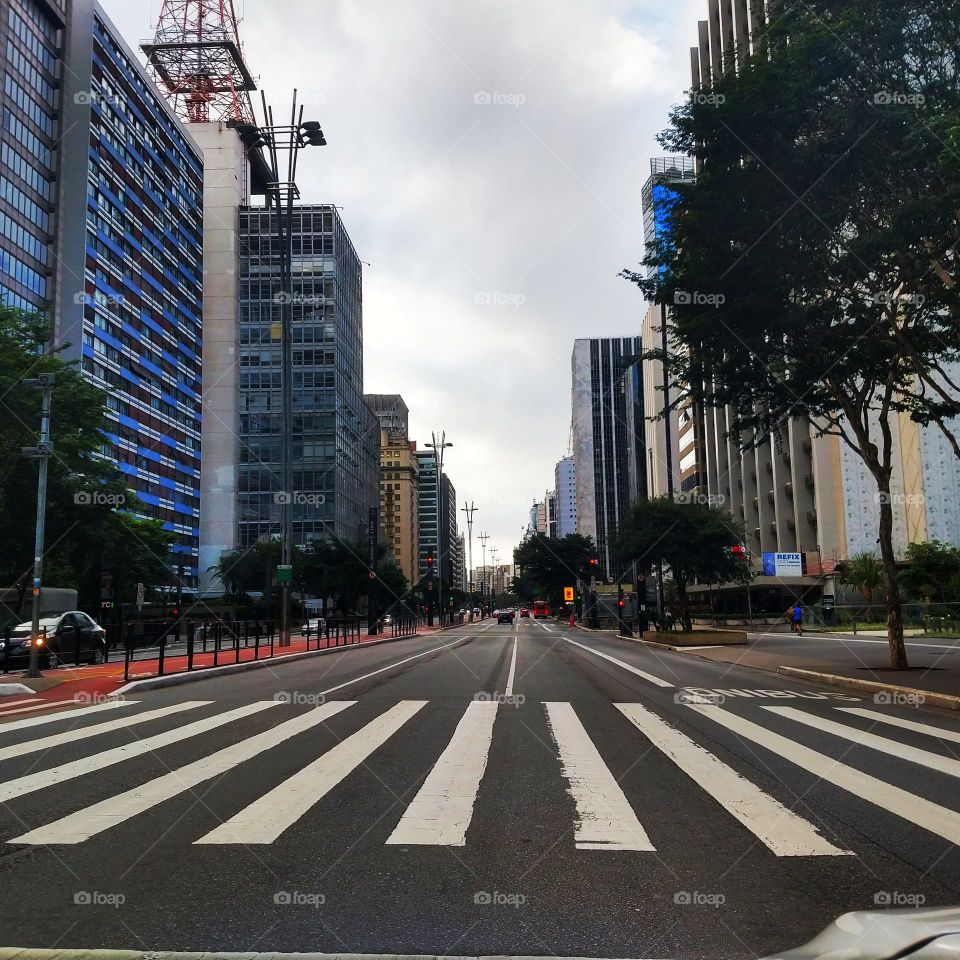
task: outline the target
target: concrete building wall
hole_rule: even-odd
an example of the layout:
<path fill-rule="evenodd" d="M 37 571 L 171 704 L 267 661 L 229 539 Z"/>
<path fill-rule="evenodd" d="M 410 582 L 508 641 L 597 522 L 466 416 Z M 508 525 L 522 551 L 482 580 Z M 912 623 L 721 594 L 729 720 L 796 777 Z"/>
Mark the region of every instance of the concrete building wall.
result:
<path fill-rule="evenodd" d="M 576 477 L 574 460 L 572 456 L 568 456 L 561 459 L 557 464 L 555 470 L 556 511 L 557 519 L 557 536 L 561 538 L 570 534 L 576 533 Z"/>
<path fill-rule="evenodd" d="M 207 571 L 219 561 L 221 555 L 237 546 L 239 437 L 238 341 L 239 265 L 239 208 L 249 203 L 247 164 L 243 145 L 235 131 L 222 123 L 190 124 L 190 130 L 204 153 L 204 388 L 203 409 L 200 538 L 200 594 L 220 594 L 224 586 Z"/>

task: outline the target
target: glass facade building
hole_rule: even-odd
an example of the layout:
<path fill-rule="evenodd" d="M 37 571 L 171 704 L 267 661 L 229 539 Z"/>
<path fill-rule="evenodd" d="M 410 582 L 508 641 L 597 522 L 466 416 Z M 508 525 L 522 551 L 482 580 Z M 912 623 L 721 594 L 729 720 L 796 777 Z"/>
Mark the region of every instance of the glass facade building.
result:
<path fill-rule="evenodd" d="M 3 74 L 2 103 L 2 128 L 0 132 L 0 299 L 4 304 L 26 310 L 50 310 L 54 294 L 57 175 L 61 101 L 60 87 L 66 31 L 66 10 L 62 3 L 45 0 L 1 0 L 0 5 L 0 68 Z"/>
<path fill-rule="evenodd" d="M 244 207 L 240 212 L 240 438 L 238 544 L 241 548 L 280 534 L 282 496 L 293 498 L 294 543 L 302 544 L 331 535 L 352 543 L 365 539 L 370 508 L 378 504 L 380 424 L 363 400 L 362 273 L 360 261 L 335 207 L 326 205 L 297 207 L 293 230 L 293 290 L 280 290 L 280 260 L 273 213 L 265 208 Z M 293 491 L 282 491 L 281 446 L 281 304 L 288 297 L 293 312 Z"/>
<path fill-rule="evenodd" d="M 62 232 L 60 245 L 56 339 L 81 360 L 84 375 L 107 392 L 108 429 L 101 452 L 116 463 L 143 506 L 136 513 L 158 520 L 176 536 L 173 570 L 187 590 L 197 587 L 199 542 L 202 364 L 202 154 L 99 6 L 86 0 L 74 0 L 70 14 L 70 63 L 64 81 L 64 162 L 60 178 Z"/>

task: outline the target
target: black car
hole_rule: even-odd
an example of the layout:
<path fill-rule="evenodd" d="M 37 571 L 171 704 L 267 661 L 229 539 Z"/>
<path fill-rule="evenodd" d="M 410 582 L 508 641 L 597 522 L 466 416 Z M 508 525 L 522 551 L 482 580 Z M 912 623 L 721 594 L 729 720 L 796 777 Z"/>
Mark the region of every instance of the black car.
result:
<path fill-rule="evenodd" d="M 514 622 L 515 614 L 511 608 L 507 610 L 502 610 L 498 612 L 497 621 L 499 625 L 504 623 L 511 624 Z"/>
<path fill-rule="evenodd" d="M 105 630 L 86 614 L 80 611 L 69 611 L 64 613 L 42 617 L 40 621 L 40 629 L 43 639 L 38 649 L 38 662 L 48 668 L 63 663 L 85 662 L 90 663 L 103 663 L 106 658 L 107 643 Z M 32 631 L 32 623 L 28 621 L 13 627 L 10 632 L 9 647 L 6 651 L 6 638 L 0 638 L 0 660 L 15 662 L 29 662 Z"/>

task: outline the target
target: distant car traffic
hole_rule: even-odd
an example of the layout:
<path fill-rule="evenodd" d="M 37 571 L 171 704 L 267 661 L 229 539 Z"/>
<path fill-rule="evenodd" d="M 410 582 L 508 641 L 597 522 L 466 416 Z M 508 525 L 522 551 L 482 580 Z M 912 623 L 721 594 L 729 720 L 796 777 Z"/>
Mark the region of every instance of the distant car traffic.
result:
<path fill-rule="evenodd" d="M 70 611 L 40 618 L 40 639 L 38 645 L 38 663 L 50 669 L 62 663 L 81 661 L 94 664 L 105 662 L 107 654 L 106 631 L 88 615 L 80 611 Z M 0 638 L 0 658 L 7 658 L 11 661 L 29 661 L 33 633 L 32 622 L 28 621 L 17 625 L 10 632 L 10 648 L 6 650 L 6 641 Z"/>
<path fill-rule="evenodd" d="M 515 615 L 513 609 L 505 609 L 497 612 L 497 620 L 498 624 L 506 623 L 511 624 L 514 622 Z"/>
<path fill-rule="evenodd" d="M 325 620 L 322 618 L 312 618 L 307 620 L 301 628 L 301 632 L 305 635 L 318 635 L 325 630 Z"/>
<path fill-rule="evenodd" d="M 521 608 L 519 615 L 522 618 L 530 618 L 530 612 L 528 608 Z"/>
<path fill-rule="evenodd" d="M 542 619 L 549 618 L 550 614 L 549 606 L 546 601 L 535 601 L 533 605 L 533 617 L 536 619 Z"/>

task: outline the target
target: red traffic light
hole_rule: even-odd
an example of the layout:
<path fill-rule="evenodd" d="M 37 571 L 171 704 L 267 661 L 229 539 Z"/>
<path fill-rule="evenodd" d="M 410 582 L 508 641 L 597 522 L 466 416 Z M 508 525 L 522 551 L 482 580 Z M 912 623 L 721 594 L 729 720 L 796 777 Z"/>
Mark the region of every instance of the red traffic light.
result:
<path fill-rule="evenodd" d="M 598 566 L 598 562 L 599 562 L 597 558 L 590 558 L 588 562 L 590 566 Z"/>
<path fill-rule="evenodd" d="M 432 567 L 434 563 L 434 558 L 432 554 L 428 554 L 427 559 L 427 563 L 428 567 Z"/>

